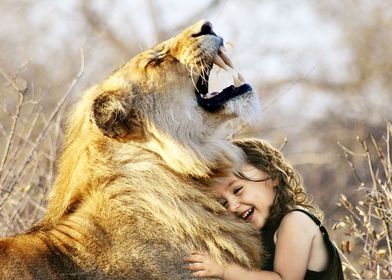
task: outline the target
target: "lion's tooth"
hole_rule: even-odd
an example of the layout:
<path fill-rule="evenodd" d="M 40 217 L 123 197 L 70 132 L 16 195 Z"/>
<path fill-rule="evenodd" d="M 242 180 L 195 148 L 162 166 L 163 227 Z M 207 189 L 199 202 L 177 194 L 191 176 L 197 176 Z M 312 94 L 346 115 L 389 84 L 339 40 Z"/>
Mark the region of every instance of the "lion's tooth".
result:
<path fill-rule="evenodd" d="M 239 80 L 243 83 L 245 83 L 246 82 L 243 76 L 239 73 L 237 73 L 238 75 Z"/>
<path fill-rule="evenodd" d="M 239 73 L 235 74 L 233 76 L 234 85 L 237 87 L 240 86 L 245 83 L 246 83 L 246 82 L 243 76 Z"/>
<path fill-rule="evenodd" d="M 213 61 L 213 63 L 225 70 L 228 71 L 229 71 L 229 69 L 226 65 L 225 63 L 219 55 L 216 55 Z"/>
<path fill-rule="evenodd" d="M 218 54 L 222 59 L 226 65 L 232 68 L 234 68 L 233 64 L 229 57 L 225 54 L 225 51 L 222 45 L 219 49 Z"/>
<path fill-rule="evenodd" d="M 237 75 L 233 75 L 234 86 L 237 87 L 241 86 L 241 82 Z"/>

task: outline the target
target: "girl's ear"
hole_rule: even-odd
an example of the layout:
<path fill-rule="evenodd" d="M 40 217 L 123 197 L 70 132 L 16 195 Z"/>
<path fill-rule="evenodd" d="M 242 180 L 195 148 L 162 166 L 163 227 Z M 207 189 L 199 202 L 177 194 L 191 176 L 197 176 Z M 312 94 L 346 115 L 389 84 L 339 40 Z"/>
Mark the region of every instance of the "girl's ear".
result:
<path fill-rule="evenodd" d="M 272 184 L 275 188 L 276 187 L 279 185 L 279 179 L 277 176 L 276 178 L 272 180 Z"/>

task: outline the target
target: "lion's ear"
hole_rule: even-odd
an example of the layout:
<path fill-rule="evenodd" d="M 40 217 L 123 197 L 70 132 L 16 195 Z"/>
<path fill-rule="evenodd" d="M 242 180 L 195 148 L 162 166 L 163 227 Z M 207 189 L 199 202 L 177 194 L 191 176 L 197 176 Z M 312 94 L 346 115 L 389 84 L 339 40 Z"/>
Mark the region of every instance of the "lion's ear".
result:
<path fill-rule="evenodd" d="M 105 91 L 95 98 L 92 107 L 91 118 L 104 135 L 121 140 L 140 138 L 143 136 L 143 131 L 141 123 L 133 107 L 132 97 L 128 94 L 125 94 L 120 91 Z"/>

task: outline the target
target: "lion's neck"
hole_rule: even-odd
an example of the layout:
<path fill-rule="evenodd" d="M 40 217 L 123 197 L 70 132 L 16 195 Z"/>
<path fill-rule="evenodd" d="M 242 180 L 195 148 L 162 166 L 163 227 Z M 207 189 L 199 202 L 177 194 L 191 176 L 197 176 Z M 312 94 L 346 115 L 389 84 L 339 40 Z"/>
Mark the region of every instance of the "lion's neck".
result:
<path fill-rule="evenodd" d="M 147 149 L 158 155 L 164 162 L 168 166 L 176 173 L 185 176 L 201 179 L 205 179 L 209 178 L 215 174 L 217 170 L 230 170 L 235 163 L 239 163 L 243 160 L 241 151 L 235 146 L 228 141 L 216 135 L 211 135 L 201 132 L 195 135 L 169 135 L 163 132 L 151 129 L 152 135 L 146 145 Z"/>

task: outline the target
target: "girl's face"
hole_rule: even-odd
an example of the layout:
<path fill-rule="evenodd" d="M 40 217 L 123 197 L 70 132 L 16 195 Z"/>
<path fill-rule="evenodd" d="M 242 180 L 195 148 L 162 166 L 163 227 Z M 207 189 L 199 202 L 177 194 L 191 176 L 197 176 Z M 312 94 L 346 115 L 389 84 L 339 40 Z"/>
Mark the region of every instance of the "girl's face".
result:
<path fill-rule="evenodd" d="M 220 201 L 228 210 L 240 218 L 253 224 L 258 229 L 263 228 L 270 213 L 270 209 L 274 201 L 278 179 L 272 180 L 268 174 L 258 169 L 251 165 L 247 164 L 241 168 L 242 173 L 247 177 L 254 180 L 258 180 L 260 182 L 255 182 L 238 178 L 233 174 L 220 183 L 212 186 L 213 188 L 221 198 Z"/>

